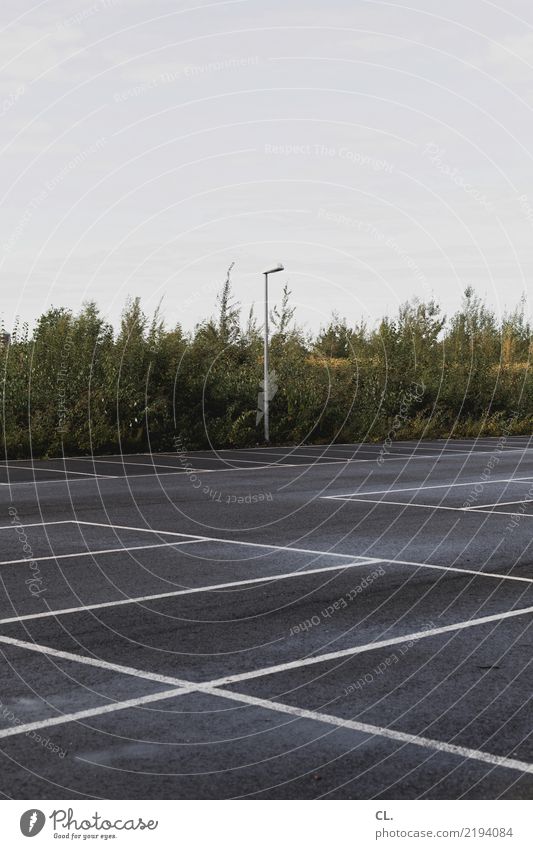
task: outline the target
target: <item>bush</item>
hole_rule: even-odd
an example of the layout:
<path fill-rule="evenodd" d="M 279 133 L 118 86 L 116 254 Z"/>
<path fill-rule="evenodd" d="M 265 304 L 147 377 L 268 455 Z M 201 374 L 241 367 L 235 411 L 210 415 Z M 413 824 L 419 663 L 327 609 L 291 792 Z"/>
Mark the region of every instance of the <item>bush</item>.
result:
<path fill-rule="evenodd" d="M 262 337 L 252 312 L 243 328 L 238 305 L 232 301 L 229 271 L 219 299 L 219 316 L 199 324 L 191 334 L 179 327 L 166 329 L 158 311 L 150 321 L 143 312 L 138 298 L 127 303 L 117 332 L 101 317 L 95 304 L 87 303 L 77 316 L 65 309 L 51 309 L 39 319 L 31 335 L 26 325 L 14 328 L 10 344 L 0 346 L 2 375 L 2 424 L 5 453 L 9 458 L 91 453 L 172 450 L 178 435 L 187 448 L 252 446 L 262 442 L 262 421 L 255 423 L 263 374 Z M 500 320 L 467 288 L 461 308 L 447 322 L 435 302 L 403 304 L 396 317 L 383 319 L 374 330 L 361 323 L 350 325 L 337 315 L 313 338 L 294 324 L 289 290 L 285 288 L 281 307 L 272 312 L 270 429 L 272 443 L 378 441 L 393 433 L 395 439 L 531 433 L 533 388 L 529 364 L 531 341 L 524 303 Z"/>

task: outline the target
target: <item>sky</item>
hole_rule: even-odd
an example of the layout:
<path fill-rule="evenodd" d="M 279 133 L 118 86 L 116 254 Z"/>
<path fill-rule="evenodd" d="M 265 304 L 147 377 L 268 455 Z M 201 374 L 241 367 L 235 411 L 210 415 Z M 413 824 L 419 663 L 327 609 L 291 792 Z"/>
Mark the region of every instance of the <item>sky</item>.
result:
<path fill-rule="evenodd" d="M 105 317 L 116 325 L 127 297 L 139 295 L 148 314 L 161 302 L 166 322 L 189 328 L 214 313 L 217 294 L 231 262 L 234 293 L 246 314 L 251 305 L 262 315 L 263 271 L 282 261 L 285 271 L 270 278 L 271 301 L 278 301 L 287 282 L 299 322 L 314 332 L 335 312 L 352 323 L 391 314 L 408 298 L 436 299 L 448 315 L 459 306 L 464 288 L 470 285 L 501 314 L 530 292 L 533 261 L 533 8 L 527 0 L 434 1 L 318 0 L 175 0 L 3 0 L 0 9 L 0 319 L 9 331 L 17 318 L 30 322 L 51 306 L 79 310 L 84 300 L 96 301 Z"/>

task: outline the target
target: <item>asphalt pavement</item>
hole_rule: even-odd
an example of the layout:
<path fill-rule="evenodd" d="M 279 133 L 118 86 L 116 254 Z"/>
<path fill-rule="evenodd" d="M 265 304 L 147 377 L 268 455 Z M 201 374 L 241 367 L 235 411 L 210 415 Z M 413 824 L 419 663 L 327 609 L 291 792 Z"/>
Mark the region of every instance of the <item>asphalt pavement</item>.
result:
<path fill-rule="evenodd" d="M 528 436 L 355 445 L 303 446 L 7 461 L 0 464 L 0 650 L 3 656 L 0 706 L 1 792 L 5 798 L 154 798 L 531 799 L 533 784 L 531 682 L 533 591 L 533 445 Z"/>

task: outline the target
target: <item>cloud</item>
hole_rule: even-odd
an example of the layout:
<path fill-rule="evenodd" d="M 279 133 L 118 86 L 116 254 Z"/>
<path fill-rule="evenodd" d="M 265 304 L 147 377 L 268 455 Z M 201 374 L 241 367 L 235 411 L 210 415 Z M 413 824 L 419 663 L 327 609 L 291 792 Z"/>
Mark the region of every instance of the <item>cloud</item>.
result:
<path fill-rule="evenodd" d="M 477 58 L 473 63 L 509 84 L 526 84 L 530 85 L 533 81 L 533 33 L 527 33 L 523 35 L 508 36 L 499 43 L 492 42 L 488 44 L 486 50 L 482 56 Z"/>
<path fill-rule="evenodd" d="M 60 22 L 44 28 L 33 25 L 20 24 L 5 28 L 0 33 L 0 52 L 3 64 L 2 74 L 4 87 L 11 90 L 18 85 L 29 84 L 45 73 L 48 82 L 73 78 L 63 65 L 83 42 L 84 36 L 82 29 Z"/>

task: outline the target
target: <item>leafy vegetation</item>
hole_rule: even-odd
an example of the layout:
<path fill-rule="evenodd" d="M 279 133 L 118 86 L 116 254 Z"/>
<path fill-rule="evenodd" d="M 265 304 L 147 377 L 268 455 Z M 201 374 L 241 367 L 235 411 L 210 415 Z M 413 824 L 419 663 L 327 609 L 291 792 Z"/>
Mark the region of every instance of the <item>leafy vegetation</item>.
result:
<path fill-rule="evenodd" d="M 151 320 L 144 313 L 138 298 L 127 303 L 116 333 L 90 302 L 76 316 L 66 309 L 51 309 L 39 319 L 31 335 L 26 324 L 15 328 L 9 345 L 0 345 L 0 363 L 3 379 L 1 415 L 5 453 L 9 458 L 62 454 L 173 450 L 177 437 L 186 448 L 250 446 L 262 441 L 262 425 L 255 422 L 263 367 L 262 330 L 252 311 L 243 323 L 239 306 L 233 299 L 229 271 L 218 301 L 218 315 L 187 333 L 179 326 L 166 328 L 158 310 Z M 394 433 L 394 439 L 530 433 L 533 419 L 533 382 L 530 369 L 531 330 L 523 302 L 511 313 L 499 319 L 467 288 L 461 308 L 447 320 L 435 301 L 405 303 L 394 317 L 386 317 L 374 328 L 336 316 L 314 337 L 296 325 L 287 287 L 280 306 L 272 311 L 271 364 L 277 388 L 269 410 L 272 443 L 379 441 Z"/>

